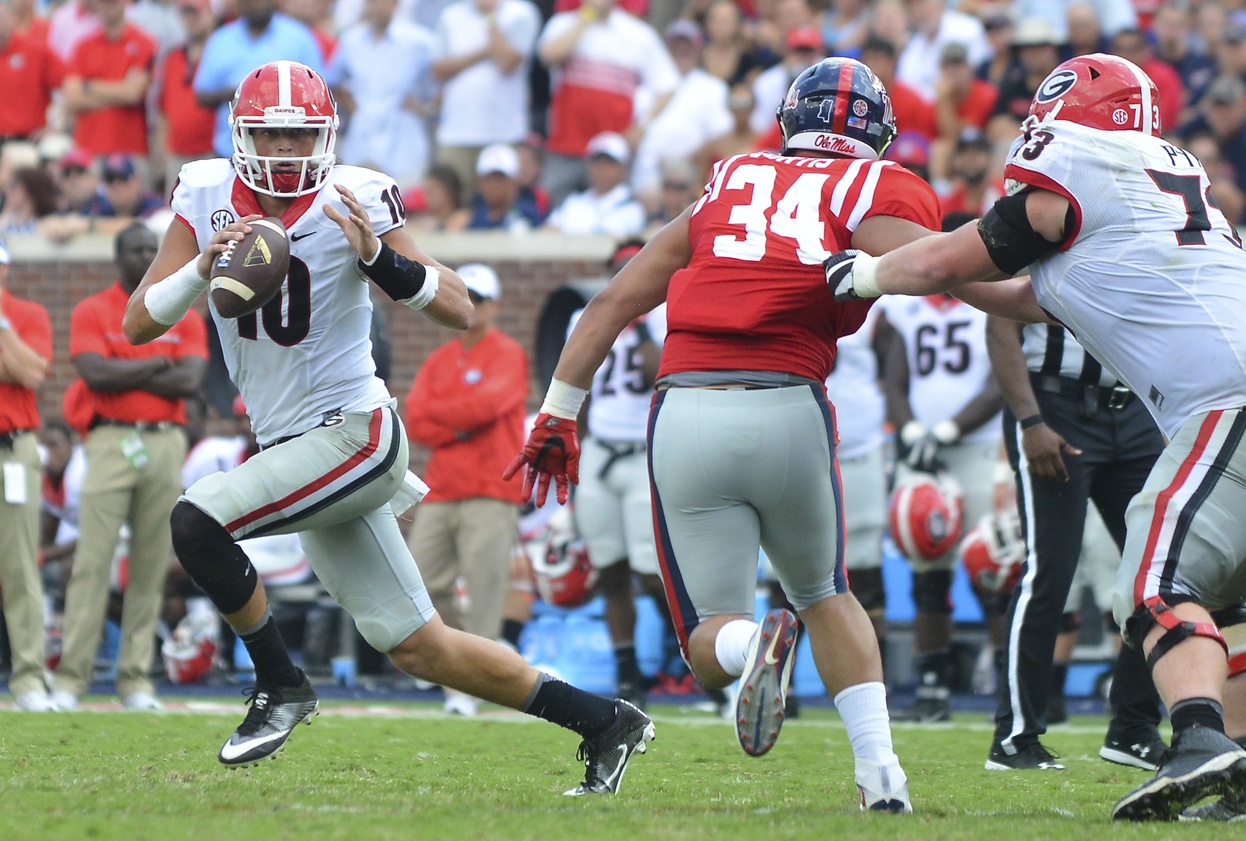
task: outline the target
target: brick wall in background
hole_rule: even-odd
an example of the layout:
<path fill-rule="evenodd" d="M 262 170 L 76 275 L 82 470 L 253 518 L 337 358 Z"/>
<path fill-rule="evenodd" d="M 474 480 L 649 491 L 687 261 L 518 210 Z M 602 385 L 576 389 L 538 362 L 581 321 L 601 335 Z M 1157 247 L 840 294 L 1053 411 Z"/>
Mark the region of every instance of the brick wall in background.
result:
<path fill-rule="evenodd" d="M 453 267 L 471 261 L 487 262 L 497 270 L 502 282 L 502 304 L 497 326 L 517 340 L 532 356 L 533 382 L 529 403 L 535 409 L 544 393 L 536 387 L 535 333 L 539 315 L 549 295 L 569 282 L 599 276 L 612 244 L 600 237 L 571 242 L 567 238 L 535 235 L 521 243 L 514 240 L 504 241 L 484 236 L 457 235 L 438 242 L 422 242 L 424 249 Z M 40 394 L 40 408 L 43 418 L 59 417 L 62 392 L 76 375 L 68 357 L 70 313 L 77 302 L 113 283 L 116 277 L 111 261 L 111 243 L 102 239 L 86 246 L 76 243 L 68 259 L 45 245 L 13 243 L 14 261 L 8 289 L 18 297 L 36 301 L 48 309 L 53 328 L 55 356 L 51 373 Z M 432 349 L 453 337 L 455 333 L 380 295 L 379 302 L 387 311 L 393 348 L 393 365 L 389 387 L 401 405 L 418 367 Z M 426 456 L 421 452 L 413 452 L 413 462 L 418 468 Z"/>

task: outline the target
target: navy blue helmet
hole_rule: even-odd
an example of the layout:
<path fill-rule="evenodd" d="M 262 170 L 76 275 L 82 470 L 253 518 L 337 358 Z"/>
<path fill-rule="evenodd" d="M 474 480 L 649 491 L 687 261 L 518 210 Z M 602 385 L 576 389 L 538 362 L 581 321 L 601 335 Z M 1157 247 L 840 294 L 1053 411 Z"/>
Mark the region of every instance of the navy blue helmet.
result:
<path fill-rule="evenodd" d="M 891 101 L 882 83 L 866 65 L 849 58 L 832 57 L 825 59 L 803 71 L 793 82 L 776 115 L 782 134 L 782 153 L 786 155 L 796 150 L 814 150 L 855 158 L 878 159 L 895 134 L 896 126 Z"/>

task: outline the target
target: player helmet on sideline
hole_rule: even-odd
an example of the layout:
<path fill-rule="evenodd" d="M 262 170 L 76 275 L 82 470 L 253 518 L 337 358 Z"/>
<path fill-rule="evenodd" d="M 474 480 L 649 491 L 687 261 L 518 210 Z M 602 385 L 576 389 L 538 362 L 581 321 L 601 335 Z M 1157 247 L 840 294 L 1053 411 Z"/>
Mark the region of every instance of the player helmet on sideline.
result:
<path fill-rule="evenodd" d="M 958 484 L 949 477 L 922 473 L 912 475 L 897 483 L 890 502 L 889 519 L 892 536 L 900 550 L 910 561 L 936 560 L 958 544 L 963 531 L 963 494 Z"/>
<path fill-rule="evenodd" d="M 265 64 L 248 73 L 236 90 L 229 115 L 234 151 L 232 161 L 241 180 L 253 190 L 277 197 L 290 198 L 313 192 L 320 188 L 336 161 L 334 151 L 339 120 L 336 105 L 326 81 L 311 68 L 296 62 L 281 60 Z M 312 154 L 306 157 L 268 157 L 257 154 L 252 132 L 261 128 L 294 128 L 315 130 L 317 134 Z M 297 169 L 278 169 L 292 162 L 299 164 Z"/>
<path fill-rule="evenodd" d="M 890 97 L 882 83 L 866 65 L 853 59 L 833 57 L 823 60 L 805 70 L 796 77 L 776 115 L 782 133 L 782 154 L 787 155 L 796 150 L 821 151 L 854 158 L 878 159 L 896 133 L 896 125 Z"/>
<path fill-rule="evenodd" d="M 1062 120 L 1105 131 L 1137 131 L 1159 137 L 1161 133 L 1157 87 L 1147 74 L 1135 64 L 1118 56 L 1097 53 L 1075 57 L 1062 63 L 1041 83 L 1031 103 L 1027 128 L 1037 121 Z"/>
<path fill-rule="evenodd" d="M 529 553 L 534 583 L 539 597 L 548 604 L 568 608 L 581 606 L 592 598 L 598 575 L 590 560 L 585 542 L 574 527 L 570 509 L 564 506 L 552 515 L 547 526 L 547 537 L 539 551 Z"/>
<path fill-rule="evenodd" d="M 1021 531 L 1019 517 L 1014 511 L 1002 514 L 990 514 L 984 517 L 966 534 L 960 549 L 962 561 L 973 585 L 982 592 L 1003 595 L 1009 594 L 1021 578 L 1026 557 L 1026 547 Z"/>

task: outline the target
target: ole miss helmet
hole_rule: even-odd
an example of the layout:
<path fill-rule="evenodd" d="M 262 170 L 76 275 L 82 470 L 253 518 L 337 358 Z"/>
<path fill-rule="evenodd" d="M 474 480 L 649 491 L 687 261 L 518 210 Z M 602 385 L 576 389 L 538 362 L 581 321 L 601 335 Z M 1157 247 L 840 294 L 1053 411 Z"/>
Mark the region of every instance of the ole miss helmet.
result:
<path fill-rule="evenodd" d="M 950 477 L 919 473 L 900 481 L 892 494 L 889 517 L 892 535 L 898 547 L 910 561 L 918 562 L 938 559 L 956 546 L 962 535 L 963 523 L 963 494 L 958 484 Z"/>
<path fill-rule="evenodd" d="M 971 582 L 978 590 L 986 593 L 1004 595 L 1009 594 L 1021 578 L 1027 551 L 1021 531 L 1019 518 L 1014 511 L 1003 514 L 993 514 L 983 517 L 976 526 L 967 533 L 961 545 L 961 558 Z"/>
<path fill-rule="evenodd" d="M 334 149 L 339 121 L 336 104 L 325 80 L 311 68 L 296 62 L 281 60 L 263 65 L 248 73 L 236 90 L 229 115 L 234 151 L 232 161 L 241 180 L 255 191 L 278 197 L 294 197 L 313 192 L 321 187 L 335 163 Z M 257 153 L 252 132 L 261 128 L 298 128 L 315 130 L 316 138 L 311 155 L 292 157 L 261 156 Z M 298 167 L 281 167 L 292 162 Z"/>
<path fill-rule="evenodd" d="M 896 125 L 890 97 L 882 83 L 867 66 L 853 59 L 833 57 L 825 59 L 803 71 L 793 82 L 776 115 L 782 134 L 782 154 L 787 155 L 796 150 L 821 151 L 854 158 L 878 159 L 896 133 Z"/>
<path fill-rule="evenodd" d="M 1131 62 L 1118 56 L 1096 53 L 1069 59 L 1053 70 L 1040 85 L 1031 103 L 1028 124 L 1050 120 L 1064 120 L 1095 129 L 1111 131 L 1136 131 L 1158 137 L 1161 133 L 1158 90 L 1155 84 L 1143 70 Z"/>

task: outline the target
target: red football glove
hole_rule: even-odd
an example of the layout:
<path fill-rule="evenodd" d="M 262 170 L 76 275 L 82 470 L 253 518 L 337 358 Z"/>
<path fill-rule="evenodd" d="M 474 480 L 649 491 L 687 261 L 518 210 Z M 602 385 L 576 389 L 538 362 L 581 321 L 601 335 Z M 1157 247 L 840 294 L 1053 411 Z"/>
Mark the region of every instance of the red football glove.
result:
<path fill-rule="evenodd" d="M 563 505 L 568 501 L 571 483 L 578 484 L 578 463 L 580 452 L 575 420 L 556 417 L 542 412 L 537 416 L 525 446 L 506 469 L 502 477 L 507 480 L 514 476 L 523 465 L 528 465 L 524 478 L 522 493 L 524 500 L 531 498 L 534 485 L 536 489 L 535 503 L 538 507 L 545 503 L 551 479 L 555 482 L 558 502 Z"/>

